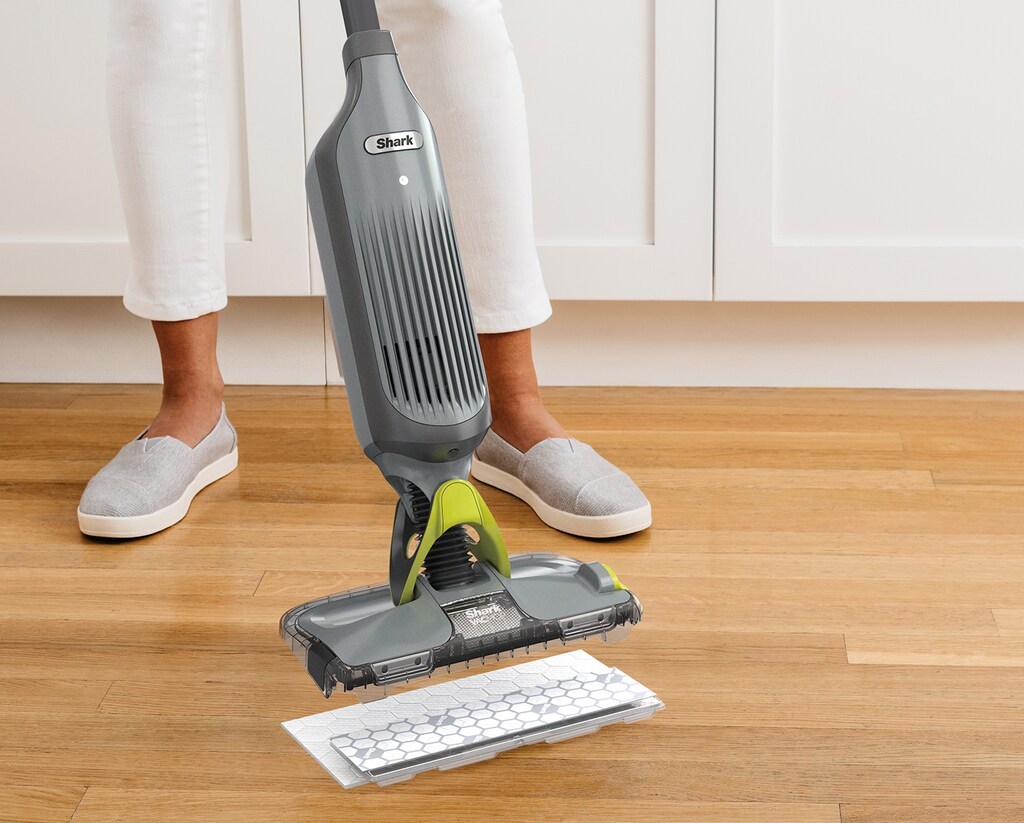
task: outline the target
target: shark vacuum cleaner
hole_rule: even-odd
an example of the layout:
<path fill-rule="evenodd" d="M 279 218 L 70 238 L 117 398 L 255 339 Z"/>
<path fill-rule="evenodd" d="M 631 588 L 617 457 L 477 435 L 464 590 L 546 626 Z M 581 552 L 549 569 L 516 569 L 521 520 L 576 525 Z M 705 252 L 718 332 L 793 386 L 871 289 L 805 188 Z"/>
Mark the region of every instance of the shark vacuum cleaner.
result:
<path fill-rule="evenodd" d="M 390 33 L 380 29 L 374 0 L 340 0 L 349 37 L 342 50 L 348 90 L 340 112 L 317 145 L 307 168 L 307 193 L 325 279 L 330 314 L 356 433 L 363 449 L 398 495 L 390 551 L 390 582 L 328 596 L 296 607 L 281 617 L 281 633 L 326 697 L 340 687 L 367 700 L 385 695 L 388 686 L 434 673 L 597 636 L 609 641 L 622 638 L 641 617 L 641 604 L 606 565 L 542 553 L 508 555 L 501 533 L 481 496 L 468 480 L 472 455 L 491 423 L 485 375 L 465 285 L 440 159 L 431 124 L 406 84 Z"/>

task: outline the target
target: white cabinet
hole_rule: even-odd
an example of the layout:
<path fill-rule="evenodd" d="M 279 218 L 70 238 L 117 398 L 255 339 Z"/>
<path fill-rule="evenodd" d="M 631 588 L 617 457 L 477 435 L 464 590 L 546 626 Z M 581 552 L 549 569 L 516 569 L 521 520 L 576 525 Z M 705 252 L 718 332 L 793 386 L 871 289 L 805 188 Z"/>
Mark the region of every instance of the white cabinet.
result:
<path fill-rule="evenodd" d="M 548 288 L 555 299 L 707 300 L 711 299 L 714 143 L 714 0 L 505 0 L 505 13 L 523 76 L 529 113 L 538 240 Z"/>
<path fill-rule="evenodd" d="M 718 0 L 715 298 L 726 300 L 855 301 L 957 301 L 1024 300 L 1024 54 L 1019 33 L 1024 29 L 1024 3 L 1012 0 Z"/>
<path fill-rule="evenodd" d="M 550 291 L 555 298 L 591 300 L 1024 301 L 1024 48 L 1024 2 L 1010 0 L 505 0 L 504 8 L 527 90 L 538 241 Z M 107 133 L 103 98 L 106 0 L 0 0 L 0 77 L 4 77 L 3 129 L 0 133 L 0 295 L 120 295 L 129 260 Z M 229 291 L 233 296 L 322 294 L 322 282 L 307 226 L 303 184 L 303 160 L 337 110 L 345 91 L 340 49 L 344 36 L 337 0 L 226 0 L 235 6 L 229 78 L 232 179 L 228 220 Z"/>
<path fill-rule="evenodd" d="M 3 128 L 0 132 L 0 295 L 119 295 L 122 290 L 130 260 L 109 144 L 104 99 L 106 0 L 0 0 L 0 75 L 3 79 Z M 228 287 L 232 295 L 297 295 L 310 293 L 303 181 L 304 165 L 298 0 L 232 0 L 236 11 L 230 46 L 229 121 L 232 160 L 227 236 Z"/>
<path fill-rule="evenodd" d="M 715 1 L 708 0 L 504 0 L 504 11 L 524 81 L 530 127 L 537 235 L 546 282 L 553 297 L 565 299 L 672 300 L 706 300 L 711 298 Z M 308 151 L 334 117 L 345 94 L 340 55 L 344 34 L 336 0 L 302 0 L 302 38 Z M 319 269 L 314 259 L 315 278 L 322 292 Z"/>

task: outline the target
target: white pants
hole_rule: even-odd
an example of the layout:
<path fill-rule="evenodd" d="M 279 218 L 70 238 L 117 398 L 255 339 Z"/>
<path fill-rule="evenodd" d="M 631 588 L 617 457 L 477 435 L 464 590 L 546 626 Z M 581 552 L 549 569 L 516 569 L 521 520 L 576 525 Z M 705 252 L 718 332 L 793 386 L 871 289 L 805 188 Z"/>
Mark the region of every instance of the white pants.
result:
<path fill-rule="evenodd" d="M 223 309 L 227 302 L 224 259 L 224 229 L 229 165 L 224 106 L 225 39 L 231 0 L 109 0 L 108 107 L 111 136 L 134 263 L 123 300 L 130 312 L 151 320 L 180 321 Z M 498 0 L 378 0 L 382 23 L 393 32 L 408 81 L 433 123 L 441 149 L 477 329 L 485 334 L 535 327 L 551 314 L 535 248 L 525 105 L 519 73 Z"/>

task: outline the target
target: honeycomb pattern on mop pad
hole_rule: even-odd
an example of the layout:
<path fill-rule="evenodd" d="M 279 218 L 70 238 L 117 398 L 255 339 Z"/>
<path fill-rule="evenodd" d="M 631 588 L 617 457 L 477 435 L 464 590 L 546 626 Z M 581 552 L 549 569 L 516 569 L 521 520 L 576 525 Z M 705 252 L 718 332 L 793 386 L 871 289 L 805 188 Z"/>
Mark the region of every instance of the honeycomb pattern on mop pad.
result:
<path fill-rule="evenodd" d="M 414 717 L 382 727 L 357 730 L 331 740 L 332 746 L 358 768 L 376 777 L 396 767 L 439 756 L 454 756 L 478 744 L 513 738 L 521 733 L 547 731 L 555 734 L 574 719 L 620 708 L 654 696 L 651 691 L 616 669 L 601 673 L 583 672 L 574 677 L 533 686 L 496 698 L 472 701 L 438 715 Z"/>
<path fill-rule="evenodd" d="M 645 719 L 663 706 L 653 693 L 620 672 L 606 666 L 581 650 L 402 693 L 370 704 L 354 705 L 283 723 L 283 727 L 346 789 L 372 782 L 384 785 L 433 768 L 449 768 L 493 756 L 499 751 L 542 740 L 558 740 L 595 730 L 608 723 Z M 345 747 L 347 741 L 369 740 L 355 750 L 402 751 L 399 757 L 380 758 L 386 765 L 362 768 L 335 749 L 332 740 Z M 418 741 L 422 752 L 406 745 Z M 467 744 L 474 728 L 480 732 Z M 546 711 L 557 706 L 557 713 Z"/>

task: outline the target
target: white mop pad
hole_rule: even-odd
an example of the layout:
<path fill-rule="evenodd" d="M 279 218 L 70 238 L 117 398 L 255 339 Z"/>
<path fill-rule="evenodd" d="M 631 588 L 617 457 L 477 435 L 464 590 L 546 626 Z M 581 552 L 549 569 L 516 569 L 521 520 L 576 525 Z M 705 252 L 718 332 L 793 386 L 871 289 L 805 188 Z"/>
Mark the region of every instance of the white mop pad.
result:
<path fill-rule="evenodd" d="M 432 769 L 448 769 L 496 756 L 499 752 L 536 742 L 554 742 L 590 732 L 615 722 L 632 722 L 648 718 L 664 706 L 654 693 L 620 671 L 606 666 L 581 650 L 394 695 L 371 704 L 358 704 L 286 722 L 283 726 L 343 787 L 350 788 L 372 782 L 384 786 Z"/>

